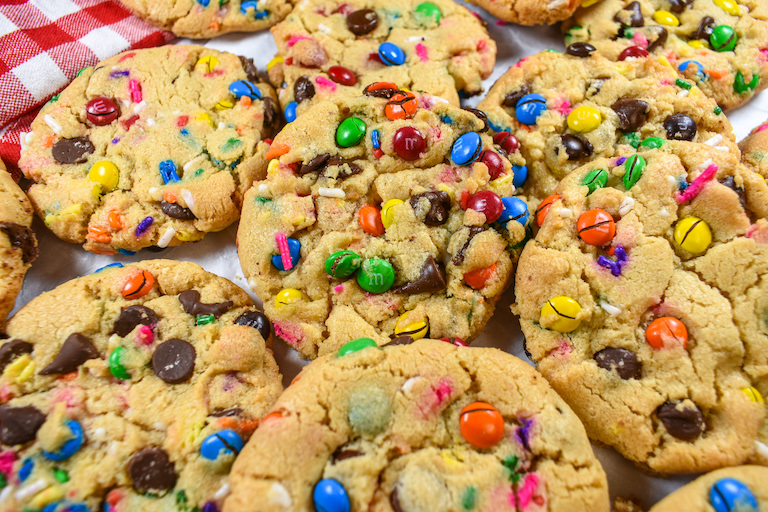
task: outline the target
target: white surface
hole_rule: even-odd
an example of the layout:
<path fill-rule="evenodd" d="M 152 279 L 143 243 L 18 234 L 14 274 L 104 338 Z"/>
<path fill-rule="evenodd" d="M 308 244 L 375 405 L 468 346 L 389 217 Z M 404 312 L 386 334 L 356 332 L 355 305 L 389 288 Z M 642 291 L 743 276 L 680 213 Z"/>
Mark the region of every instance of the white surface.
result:
<path fill-rule="evenodd" d="M 18 308 L 39 294 L 73 278 L 86 274 L 115 261 L 126 263 L 157 257 L 197 262 L 210 271 L 229 279 L 250 292 L 242 273 L 235 249 L 236 225 L 221 232 L 208 235 L 203 241 L 154 253 L 145 250 L 132 257 L 114 257 L 94 255 L 77 246 L 60 241 L 49 232 L 40 220 L 36 218 L 34 227 L 40 242 L 40 255 L 27 276 L 24 287 L 17 301 Z M 555 27 L 522 27 L 509 24 L 497 25 L 492 17 L 477 8 L 469 7 L 479 12 L 488 23 L 488 29 L 499 48 L 497 66 L 492 76 L 484 83 L 486 91 L 503 72 L 520 58 L 548 48 L 563 49 L 562 39 Z M 691 476 L 661 479 L 651 477 L 641 472 L 611 449 L 595 447 L 596 454 L 603 464 L 608 476 L 612 496 L 635 496 L 650 506 L 683 483 L 692 480 Z M 510 313 L 509 306 L 515 295 L 511 287 L 498 303 L 497 312 L 483 333 L 472 345 L 497 347 L 526 360 L 523 348 L 523 339 L 517 318 Z M 254 34 L 232 34 L 197 43 L 252 58 L 261 71 L 275 54 L 276 48 L 268 31 Z M 768 117 L 768 90 L 750 101 L 747 106 L 728 114 L 739 140 Z M 304 364 L 286 344 L 275 340 L 275 353 L 287 385 Z M 480 97 L 467 100 L 467 106 L 476 105 Z M 179 43 L 189 43 L 193 41 L 180 39 Z M 256 295 L 250 294 L 258 302 Z"/>

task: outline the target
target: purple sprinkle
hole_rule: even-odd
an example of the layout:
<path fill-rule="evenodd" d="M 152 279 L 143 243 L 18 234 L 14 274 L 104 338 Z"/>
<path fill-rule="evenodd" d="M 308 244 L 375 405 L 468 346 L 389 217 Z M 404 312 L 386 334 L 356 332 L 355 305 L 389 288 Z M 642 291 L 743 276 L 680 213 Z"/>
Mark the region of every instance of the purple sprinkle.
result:
<path fill-rule="evenodd" d="M 120 138 L 118 137 L 114 138 L 113 138 L 111 142 L 113 143 L 111 144 L 117 144 L 120 140 Z"/>
<path fill-rule="evenodd" d="M 535 420 L 522 417 L 520 420 L 522 422 L 522 426 L 516 429 L 515 436 L 520 443 L 527 449 L 530 449 L 529 445 L 530 431 Z"/>
<path fill-rule="evenodd" d="M 126 70 L 124 71 L 114 71 L 110 73 L 110 78 L 117 78 L 123 76 L 129 76 L 130 72 Z"/>
<path fill-rule="evenodd" d="M 204 511 L 202 512 L 218 512 L 218 508 L 214 502 L 207 502 L 204 506 L 202 510 Z"/>
<path fill-rule="evenodd" d="M 154 221 L 154 217 L 148 216 L 141 221 L 135 230 L 135 236 L 139 237 L 143 235 L 150 227 Z"/>
<path fill-rule="evenodd" d="M 621 165 L 628 159 L 625 157 L 619 157 L 616 162 L 616 166 Z"/>
<path fill-rule="evenodd" d="M 617 245 L 614 250 L 616 258 L 615 262 L 609 258 L 602 255 L 598 257 L 598 264 L 611 270 L 611 273 L 615 276 L 619 276 L 623 269 L 623 267 L 626 263 L 628 258 L 626 252 L 621 245 Z"/>
<path fill-rule="evenodd" d="M 627 256 L 626 252 L 621 245 L 617 245 L 614 250 L 614 253 L 617 257 L 617 261 L 621 263 L 622 263 L 626 262 L 627 258 Z"/>

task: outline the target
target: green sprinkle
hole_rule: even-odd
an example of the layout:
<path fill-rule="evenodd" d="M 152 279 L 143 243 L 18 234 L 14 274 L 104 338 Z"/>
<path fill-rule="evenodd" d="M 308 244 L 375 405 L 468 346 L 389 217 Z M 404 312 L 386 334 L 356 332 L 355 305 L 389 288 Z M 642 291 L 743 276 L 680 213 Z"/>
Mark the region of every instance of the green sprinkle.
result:
<path fill-rule="evenodd" d="M 76 73 L 76 77 L 80 77 L 85 71 L 89 69 L 89 67 L 86 67 L 81 69 Z"/>
<path fill-rule="evenodd" d="M 200 168 L 196 170 L 194 174 L 194 177 L 198 177 L 202 175 L 204 172 L 205 171 L 201 168 Z"/>
<path fill-rule="evenodd" d="M 632 132 L 624 134 L 624 137 L 633 148 L 637 149 L 640 143 L 639 137 L 636 132 Z"/>
<path fill-rule="evenodd" d="M 255 200 L 258 204 L 262 204 L 262 205 L 266 203 L 271 202 L 271 199 L 263 197 L 259 197 L 255 198 Z"/>
<path fill-rule="evenodd" d="M 52 98 L 48 101 L 52 103 L 58 101 L 60 95 L 58 94 L 52 96 Z"/>
<path fill-rule="evenodd" d="M 69 481 L 69 477 L 68 473 L 64 470 L 57 468 L 53 470 L 54 479 L 55 478 L 58 482 L 63 483 L 65 483 Z"/>
<path fill-rule="evenodd" d="M 634 31 L 630 29 L 625 29 L 623 33 L 625 38 L 630 39 L 634 36 Z"/>
<path fill-rule="evenodd" d="M 185 505 L 188 501 L 188 499 L 184 490 L 181 490 L 176 493 L 176 501 L 177 505 Z"/>
<path fill-rule="evenodd" d="M 686 81 L 679 78 L 677 79 L 676 80 L 676 85 L 686 90 L 690 90 L 692 86 L 693 85 Z"/>
<path fill-rule="evenodd" d="M 573 38 L 573 31 L 577 31 L 582 29 L 582 27 L 577 25 L 572 27 L 567 31 L 566 35 L 566 39 L 569 43 Z"/>
<path fill-rule="evenodd" d="M 509 472 L 509 478 L 512 483 L 516 483 L 520 480 L 521 476 L 517 471 L 520 461 L 519 457 L 515 455 L 511 455 L 505 459 L 502 463 Z"/>
<path fill-rule="evenodd" d="M 721 108 L 718 106 L 714 108 L 714 114 L 719 115 L 722 113 L 722 108 Z"/>
<path fill-rule="evenodd" d="M 236 138 L 229 138 L 220 148 L 222 152 L 227 152 L 232 150 L 242 145 L 242 141 Z"/>
<path fill-rule="evenodd" d="M 196 325 L 199 326 L 213 323 L 216 319 L 214 315 L 201 315 L 196 317 Z"/>
<path fill-rule="evenodd" d="M 546 52 L 551 53 L 559 53 L 558 50 L 554 49 L 547 49 Z"/>
<path fill-rule="evenodd" d="M 650 137 L 643 140 L 639 145 L 645 148 L 657 149 L 663 146 L 664 140 L 658 137 Z"/>
<path fill-rule="evenodd" d="M 476 504 L 477 494 L 477 489 L 474 487 L 468 487 L 463 494 L 462 499 L 462 506 L 464 510 L 470 510 L 474 508 Z"/>
<path fill-rule="evenodd" d="M 7 485 L 7 479 L 5 475 L 1 473 L 0 474 L 0 489 L 5 488 Z"/>

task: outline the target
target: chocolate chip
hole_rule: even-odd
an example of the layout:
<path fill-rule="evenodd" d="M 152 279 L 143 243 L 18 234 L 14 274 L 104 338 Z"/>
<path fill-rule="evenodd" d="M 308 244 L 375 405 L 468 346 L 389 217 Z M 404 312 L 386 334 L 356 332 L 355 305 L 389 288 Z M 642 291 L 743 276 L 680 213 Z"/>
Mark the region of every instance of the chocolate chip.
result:
<path fill-rule="evenodd" d="M 715 19 L 710 16 L 706 16 L 701 19 L 699 27 L 690 36 L 691 39 L 698 39 L 709 40 L 714 28 L 716 25 Z"/>
<path fill-rule="evenodd" d="M 667 41 L 668 35 L 667 30 L 663 27 L 656 25 L 647 28 L 645 31 L 646 38 L 649 40 L 649 44 L 647 48 L 648 51 L 651 52 L 660 47 Z"/>
<path fill-rule="evenodd" d="M 670 6 L 670 11 L 674 13 L 679 13 L 692 4 L 694 0 L 669 0 Z"/>
<path fill-rule="evenodd" d="M 586 97 L 592 97 L 596 95 L 600 92 L 606 81 L 610 79 L 609 77 L 600 77 L 595 79 L 590 80 L 587 90 L 585 93 Z"/>
<path fill-rule="evenodd" d="M 588 43 L 584 42 L 576 42 L 569 45 L 566 49 L 566 53 L 573 56 L 584 58 L 591 56 L 592 53 L 596 51 L 596 48 L 592 45 Z"/>
<path fill-rule="evenodd" d="M 627 132 L 633 132 L 637 130 L 647 122 L 650 105 L 645 101 L 629 98 L 622 98 L 614 102 L 611 107 L 616 113 L 620 121 L 619 125 L 621 130 Z"/>
<path fill-rule="evenodd" d="M 439 266 L 432 255 L 429 255 L 423 264 L 418 279 L 404 284 L 391 290 L 393 293 L 417 294 L 421 293 L 436 292 L 447 287 L 444 270 Z"/>
<path fill-rule="evenodd" d="M 334 464 L 338 462 L 352 458 L 355 458 L 363 455 L 363 452 L 353 449 L 347 449 L 339 448 L 333 453 L 332 458 L 332 463 Z"/>
<path fill-rule="evenodd" d="M 0 373 L 2 373 L 6 366 L 15 360 L 16 358 L 25 354 L 31 354 L 33 351 L 33 345 L 22 340 L 14 339 L 0 346 Z"/>
<path fill-rule="evenodd" d="M 431 191 L 410 196 L 409 203 L 419 219 L 423 219 L 424 224 L 431 227 L 440 226 L 446 222 L 451 208 L 451 201 L 450 196 L 447 192 L 441 191 Z M 420 208 L 421 198 L 425 198 L 429 203 L 429 210 L 425 212 Z"/>
<path fill-rule="evenodd" d="M 52 146 L 52 155 L 57 162 L 61 164 L 72 164 L 85 162 L 87 159 L 84 155 L 95 152 L 95 148 L 87 136 L 68 139 L 61 139 Z"/>
<path fill-rule="evenodd" d="M 73 372 L 87 360 L 99 358 L 100 354 L 90 339 L 80 333 L 73 333 L 66 339 L 58 353 L 51 363 L 38 373 L 41 375 L 62 374 Z"/>
<path fill-rule="evenodd" d="M 478 109 L 467 107 L 463 108 L 463 110 L 470 112 L 482 121 L 483 121 L 484 125 L 483 129 L 478 133 L 483 133 L 489 130 L 489 125 L 487 115 L 482 111 Z"/>
<path fill-rule="evenodd" d="M 404 511 L 399 501 L 398 492 L 398 487 L 394 486 L 392 491 L 390 495 L 390 503 L 394 512 L 404 512 Z"/>
<path fill-rule="evenodd" d="M 258 330 L 264 340 L 269 338 L 271 330 L 271 325 L 268 319 L 262 312 L 256 311 L 246 311 L 240 315 L 235 319 L 234 324 L 248 326 Z"/>
<path fill-rule="evenodd" d="M 568 134 L 561 136 L 561 142 L 566 151 L 569 161 L 576 160 L 590 156 L 593 151 L 593 146 L 588 141 L 583 140 L 576 136 Z M 560 148 L 556 148 L 557 153 Z"/>
<path fill-rule="evenodd" d="M 503 101 L 503 106 L 509 108 L 515 108 L 520 99 L 524 96 L 531 93 L 531 85 L 525 85 L 520 89 L 512 92 L 508 94 Z"/>
<path fill-rule="evenodd" d="M 170 203 L 162 200 L 161 205 L 161 210 L 169 217 L 178 219 L 183 220 L 195 220 L 196 218 L 191 210 L 180 205 L 176 203 Z"/>
<path fill-rule="evenodd" d="M 149 447 L 143 449 L 132 456 L 129 462 L 128 471 L 130 477 L 136 490 L 142 493 L 153 491 L 162 491 L 174 488 L 177 478 L 174 465 L 170 460 L 166 452 L 158 447 Z"/>
<path fill-rule="evenodd" d="M 477 234 L 481 233 L 484 229 L 478 226 L 472 226 L 468 228 L 468 236 L 466 241 L 454 257 L 452 261 L 454 265 L 461 265 L 463 262 L 465 257 L 465 253 L 469 246 L 471 241 Z"/>
<path fill-rule="evenodd" d="M 168 247 L 160 247 L 156 245 L 152 245 L 154 246 L 150 246 L 143 248 L 149 252 L 158 253 L 165 251 Z"/>
<path fill-rule="evenodd" d="M 737 187 L 733 176 L 726 176 L 720 183 L 734 191 L 738 196 L 739 200 L 741 204 L 742 208 L 746 209 L 746 194 L 744 188 Z"/>
<path fill-rule="evenodd" d="M 354 175 L 362 173 L 362 168 L 358 165 L 354 163 L 346 161 L 340 157 L 336 156 L 332 156 L 325 165 L 321 174 L 326 177 L 335 178 L 328 172 L 328 168 L 334 166 L 338 166 L 339 168 L 335 177 L 337 179 L 345 179 Z"/>
<path fill-rule="evenodd" d="M 315 88 L 308 76 L 304 75 L 299 77 L 294 84 L 294 98 L 297 103 L 301 103 L 306 100 L 312 99 L 315 95 Z"/>
<path fill-rule="evenodd" d="M 269 127 L 272 127 L 279 122 L 279 115 L 278 117 L 275 101 L 270 98 L 263 98 L 262 101 L 264 105 L 264 124 Z"/>
<path fill-rule="evenodd" d="M 144 306 L 138 305 L 132 305 L 123 309 L 120 315 L 114 325 L 114 331 L 119 337 L 124 337 L 131 333 L 137 325 L 146 325 L 152 327 L 158 324 L 159 320 L 154 310 Z"/>
<path fill-rule="evenodd" d="M 312 159 L 309 163 L 301 165 L 297 173 L 302 176 L 309 173 L 318 171 L 325 168 L 330 158 L 330 153 L 325 153 L 317 156 Z"/>
<path fill-rule="evenodd" d="M 214 411 L 210 416 L 219 417 L 233 417 L 231 416 L 237 417 L 242 415 L 243 411 L 240 407 L 234 407 L 236 408 L 224 409 L 219 409 Z"/>
<path fill-rule="evenodd" d="M 174 338 L 159 345 L 155 351 L 152 358 L 152 365 L 154 373 L 162 380 L 171 384 L 176 384 L 184 382 L 191 378 L 193 373 L 196 355 L 195 348 L 189 343 L 183 340 Z"/>
<path fill-rule="evenodd" d="M 45 421 L 46 417 L 42 412 L 33 406 L 13 407 L 6 405 L 0 406 L 0 443 L 10 446 L 24 444 L 34 440 L 37 432 Z"/>
<path fill-rule="evenodd" d="M 407 336 L 399 336 L 393 339 L 389 342 L 383 345 L 383 347 L 394 346 L 402 346 L 409 345 L 415 342 L 414 338 Z"/>
<path fill-rule="evenodd" d="M 360 9 L 349 14 L 346 19 L 348 29 L 355 35 L 360 36 L 367 34 L 376 29 L 378 25 L 378 16 L 376 12 L 370 9 Z"/>
<path fill-rule="evenodd" d="M 697 126 L 694 120 L 690 117 L 681 113 L 668 116 L 664 122 L 664 127 L 667 133 L 667 138 L 671 140 L 677 140 L 692 141 L 697 133 Z"/>
<path fill-rule="evenodd" d="M 639 379 L 641 375 L 641 364 L 635 354 L 628 350 L 620 348 L 614 348 L 610 347 L 602 350 L 595 354 L 594 358 L 600 368 L 610 371 L 615 371 L 623 380 L 634 379 Z"/>
<path fill-rule="evenodd" d="M 187 290 L 179 294 L 179 299 L 185 312 L 193 316 L 199 316 L 212 315 L 216 318 L 218 318 L 233 306 L 233 301 L 228 301 L 217 303 L 211 303 L 209 304 L 200 302 L 200 292 L 196 290 Z"/>
<path fill-rule="evenodd" d="M 381 87 L 381 82 L 376 82 L 367 86 L 366 86 L 363 92 L 364 96 L 390 99 L 394 94 L 398 92 L 398 88 L 393 88 Z"/>
<path fill-rule="evenodd" d="M 697 408 L 685 407 L 680 405 L 681 401 L 668 402 L 659 407 L 657 411 L 657 415 L 670 435 L 678 439 L 685 441 L 692 441 L 696 439 L 704 432 L 705 428 L 704 419 L 702 414 Z"/>
<path fill-rule="evenodd" d="M 622 28 L 629 27 L 640 27 L 644 26 L 644 19 L 639 2 L 634 1 L 615 14 L 614 20 L 622 25 Z"/>
<path fill-rule="evenodd" d="M 257 68 L 254 63 L 252 59 L 241 56 L 239 56 L 240 61 L 243 68 L 246 74 L 248 80 L 254 83 L 257 83 L 261 81 L 259 77 Z"/>
<path fill-rule="evenodd" d="M 37 241 L 35 233 L 28 227 L 16 223 L 8 222 L 0 222 L 0 230 L 6 233 L 12 246 L 20 249 L 22 253 L 22 261 L 26 264 L 30 263 L 36 259 L 39 253 Z"/>

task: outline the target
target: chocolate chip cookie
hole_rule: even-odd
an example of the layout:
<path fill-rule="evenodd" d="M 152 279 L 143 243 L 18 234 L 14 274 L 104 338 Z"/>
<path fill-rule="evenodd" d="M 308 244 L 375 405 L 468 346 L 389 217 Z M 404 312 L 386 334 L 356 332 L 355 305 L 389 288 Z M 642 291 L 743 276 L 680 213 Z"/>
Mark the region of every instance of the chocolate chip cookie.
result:
<path fill-rule="evenodd" d="M 768 177 L 768 130 L 768 120 L 752 130 L 752 132 L 739 143 L 739 147 L 742 152 L 742 161 L 746 166 L 764 177 Z"/>
<path fill-rule="evenodd" d="M 699 511 L 712 510 L 716 512 L 736 512 L 741 511 L 764 512 L 768 511 L 768 468 L 757 466 L 739 466 L 715 471 L 700 477 L 668 496 L 651 508 L 649 512 L 673 512 L 681 510 Z"/>
<path fill-rule="evenodd" d="M 582 2 L 578 0 L 548 0 L 544 2 L 533 0 L 470 0 L 470 2 L 481 7 L 502 20 L 523 25 L 552 24 L 569 18 Z M 587 1 L 583 3 L 591 3 Z"/>
<path fill-rule="evenodd" d="M 167 260 L 155 260 L 124 266 L 116 263 L 42 294 L 23 307 L 7 324 L 8 339 L 0 346 L 0 444 L 0 509 L 88 512 L 218 510 L 227 493 L 230 465 L 282 390 L 280 375 L 270 349 L 268 320 L 253 306 L 247 294 L 227 280 L 206 272 L 198 265 Z"/>
<path fill-rule="evenodd" d="M 456 510 L 605 512 L 609 510 L 606 477 L 575 414 L 536 371 L 522 361 L 497 349 L 456 347 L 446 342 L 403 337 L 380 349 L 372 339 L 358 339 L 306 367 L 277 402 L 234 464 L 231 475 L 232 493 L 223 506 L 225 512 L 245 512 L 291 510 L 369 510 L 423 512 Z"/>
<path fill-rule="evenodd" d="M 222 230 L 238 218 L 242 195 L 255 179 L 264 177 L 268 144 L 263 141 L 279 126 L 279 115 L 273 89 L 259 80 L 251 60 L 203 47 L 181 45 L 126 52 L 104 61 L 94 68 L 87 68 L 56 98 L 44 106 L 25 138 L 19 167 L 34 183 L 28 192 L 36 211 L 58 237 L 100 254 L 130 253 L 152 246 L 165 247 L 202 239 L 207 232 Z"/>
<path fill-rule="evenodd" d="M 658 473 L 680 473 L 706 471 L 765 457 L 768 428 L 762 424 L 766 408 L 763 397 L 768 391 L 768 221 L 768 187 L 760 176 L 742 167 L 735 155 L 705 145 L 682 141 L 664 141 L 658 149 L 645 149 L 628 157 L 595 160 L 564 177 L 551 203 L 539 213 L 542 223 L 537 236 L 521 254 L 516 281 L 516 305 L 529 354 L 545 377 L 582 418 L 591 437 L 616 448 L 623 456 Z"/>

